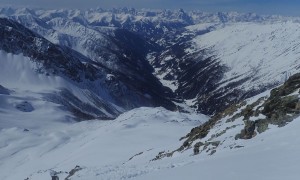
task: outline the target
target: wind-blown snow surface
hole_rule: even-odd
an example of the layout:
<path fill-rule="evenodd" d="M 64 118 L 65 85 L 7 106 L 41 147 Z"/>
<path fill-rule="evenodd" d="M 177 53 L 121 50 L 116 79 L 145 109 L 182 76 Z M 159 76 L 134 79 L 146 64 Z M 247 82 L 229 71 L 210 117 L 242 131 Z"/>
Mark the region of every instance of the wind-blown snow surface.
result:
<path fill-rule="evenodd" d="M 22 128 L 34 128 L 43 124 L 51 123 L 48 121 L 61 121 L 62 116 L 58 116 L 58 114 L 72 117 L 70 114 L 64 113 L 60 110 L 58 105 L 43 100 L 43 94 L 52 92 L 56 90 L 60 87 L 67 86 L 67 82 L 62 79 L 63 78 L 52 76 L 47 76 L 43 74 L 39 74 L 34 71 L 36 64 L 32 63 L 29 58 L 27 58 L 22 55 L 16 55 L 10 54 L 0 51 L 0 84 L 8 93 L 0 93 L 0 128 L 7 128 L 14 127 L 20 123 L 22 123 L 24 127 Z M 33 121 L 28 122 L 26 120 L 28 119 Z"/>
<path fill-rule="evenodd" d="M 46 125 L 40 129 L 32 130 L 25 132 L 19 127 L 4 129 L 0 130 L 1 138 L 1 179 L 6 180 L 24 179 L 28 177 L 32 180 L 49 180 L 51 171 L 63 171 L 58 176 L 63 179 L 71 169 L 78 165 L 84 169 L 75 173 L 71 180 L 120 179 L 195 179 L 203 178 L 208 179 L 254 179 L 279 180 L 284 179 L 291 180 L 299 177 L 298 165 L 300 159 L 298 155 L 300 142 L 298 136 L 298 131 L 300 124 L 299 118 L 283 128 L 272 128 L 258 137 L 247 141 L 247 146 L 243 148 L 230 150 L 222 150 L 212 156 L 201 155 L 193 157 L 190 153 L 176 154 L 171 158 L 155 161 L 149 161 L 160 151 L 167 150 L 164 148 L 174 148 L 178 143 L 178 138 L 194 124 L 200 123 L 197 119 L 205 120 L 205 117 L 190 116 L 169 112 L 160 108 L 141 108 L 133 110 L 122 115 L 115 121 L 91 121 L 72 124 L 66 124 L 51 130 Z"/>
<path fill-rule="evenodd" d="M 181 144 L 179 138 L 186 134 L 193 127 L 207 121 L 208 117 L 197 114 L 187 114 L 168 111 L 162 108 L 140 108 L 132 110 L 121 115 L 115 121 L 91 121 L 77 122 L 67 121 L 68 114 L 60 110 L 53 104 L 34 99 L 25 94 L 22 100 L 26 100 L 33 103 L 34 110 L 30 112 L 20 111 L 12 106 L 20 100 L 15 91 L 10 94 L 0 94 L 0 121 L 1 125 L 0 136 L 0 180 L 9 180 L 23 179 L 36 180 L 49 180 L 54 172 L 63 180 L 75 166 L 80 166 L 79 171 L 69 178 L 73 180 L 132 179 L 181 179 L 185 178 L 192 179 L 242 179 L 291 180 L 296 179 L 300 174 L 298 170 L 300 159 L 298 155 L 300 150 L 298 132 L 300 125 L 300 117 L 281 129 L 272 125 L 269 130 L 249 140 L 239 140 L 235 141 L 233 135 L 240 131 L 240 125 L 221 136 L 224 142 L 212 156 L 203 153 L 194 156 L 192 150 L 188 150 L 181 153 L 176 153 L 171 157 L 160 160 L 152 161 L 159 152 L 177 149 Z M 211 133 L 219 131 L 231 124 L 226 123 L 216 126 Z M 225 145 L 232 144 L 243 145 L 244 147 L 231 149 Z M 254 97 L 254 100 L 265 95 Z"/>
<path fill-rule="evenodd" d="M 247 147 L 233 150 L 222 151 L 212 156 L 199 156 L 187 157 L 181 162 L 186 162 L 179 164 L 173 164 L 173 167 L 165 169 L 162 171 L 156 171 L 140 177 L 136 179 L 148 180 L 159 179 L 172 179 L 176 180 L 187 179 L 193 180 L 202 179 L 226 179 L 237 180 L 241 179 L 248 180 L 258 179 L 271 180 L 293 180 L 299 178 L 300 174 L 299 169 L 299 165 L 300 159 L 299 155 L 300 147 L 300 140 L 298 136 L 300 125 L 300 117 L 293 122 L 283 128 L 272 128 L 259 136 L 247 142 Z"/>
<path fill-rule="evenodd" d="M 10 53 L 7 53 L 3 51 L 0 51 L 0 68 L 1 72 L 0 81 L 1 85 L 8 88 L 22 90 L 27 91 L 29 90 L 37 92 L 53 90 L 62 86 L 67 83 L 61 78 L 57 76 L 47 76 L 43 74 L 39 74 L 34 70 L 37 69 L 37 64 L 32 62 L 29 58 L 22 55 L 14 55 Z"/>
<path fill-rule="evenodd" d="M 74 121 L 73 113 L 63 110 L 60 105 L 47 101 L 44 96 L 58 91 L 62 88 L 66 88 L 76 93 L 76 96 L 84 101 L 85 95 L 71 83 L 61 77 L 49 76 L 35 72 L 37 64 L 33 63 L 30 59 L 21 55 L 13 55 L 0 51 L 0 137 L 0 180 L 30 179 L 35 180 L 51 179 L 50 172 L 57 171 L 68 172 L 77 165 L 82 166 L 83 179 L 115 179 L 128 178 L 134 175 L 137 169 L 135 165 L 127 165 L 127 161 L 133 156 L 141 152 L 148 152 L 151 158 L 167 147 L 174 148 L 179 144 L 178 139 L 193 127 L 205 122 L 208 118 L 202 115 L 192 114 L 184 114 L 168 111 L 162 108 L 140 108 L 123 114 L 114 121 L 87 121 L 79 123 Z M 69 174 L 61 173 L 59 177 L 64 178 Z M 147 164 L 150 159 L 141 164 Z M 98 174 L 103 172 L 103 176 Z"/>
<path fill-rule="evenodd" d="M 77 123 L 53 121 L 43 124 L 38 124 L 34 127 L 28 126 L 28 124 L 33 124 L 49 115 L 48 119 L 54 119 L 58 116 L 63 119 L 64 113 L 57 111 L 55 117 L 48 114 L 44 114 L 39 111 L 35 112 L 35 117 L 29 117 L 21 113 L 9 113 L 14 117 L 7 117 L 6 113 L 0 112 L 0 118 L 1 124 L 10 120 L 23 117 L 23 121 L 20 121 L 12 127 L 8 126 L 1 126 L 0 135 L 0 179 L 5 180 L 25 179 L 25 178 L 41 180 L 47 180 L 51 178 L 50 175 L 51 170 L 64 172 L 69 171 L 77 165 L 83 168 L 78 174 L 82 177 L 75 176 L 71 179 L 117 179 L 128 178 L 139 175 L 135 173 L 142 173 L 143 169 L 149 171 L 148 167 L 149 159 L 142 158 L 141 167 L 137 164 L 131 164 L 129 159 L 136 154 L 143 152 L 148 154 L 147 158 L 154 157 L 159 151 L 166 150 L 165 147 L 170 147 L 175 148 L 181 135 L 189 131 L 189 129 L 206 121 L 207 117 L 202 115 L 190 114 L 183 114 L 176 112 L 171 112 L 161 108 L 139 108 L 120 115 L 115 121 L 88 121 Z M 66 177 L 67 173 L 61 173 L 59 177 Z M 2 104 L 1 111 L 5 108 Z M 141 159 L 138 156 L 133 158 Z"/>

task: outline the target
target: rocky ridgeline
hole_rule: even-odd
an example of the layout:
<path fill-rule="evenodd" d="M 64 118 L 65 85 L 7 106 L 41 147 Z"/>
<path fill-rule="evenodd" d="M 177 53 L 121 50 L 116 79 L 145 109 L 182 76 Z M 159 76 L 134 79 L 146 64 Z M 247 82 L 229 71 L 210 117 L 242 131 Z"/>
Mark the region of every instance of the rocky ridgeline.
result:
<path fill-rule="evenodd" d="M 290 122 L 300 115 L 300 110 L 299 92 L 300 84 L 300 74 L 295 74 L 288 79 L 285 84 L 281 86 L 272 90 L 269 98 L 265 100 L 262 98 L 256 102 L 250 105 L 246 106 L 239 115 L 244 117 L 245 127 L 236 137 L 237 138 L 245 139 L 249 139 L 253 137 L 258 133 L 255 132 L 261 133 L 267 130 L 270 124 L 275 125 L 279 127 L 285 126 L 289 122 Z M 264 118 L 259 118 L 255 121 L 251 121 L 251 117 L 258 117 L 262 114 Z"/>
<path fill-rule="evenodd" d="M 193 148 L 193 154 L 206 153 L 210 155 L 214 154 L 221 146 L 224 148 L 240 148 L 244 146 L 239 144 L 237 140 L 245 140 L 250 139 L 268 130 L 270 125 L 274 125 L 279 127 L 283 127 L 300 115 L 300 73 L 299 73 L 292 76 L 281 86 L 271 90 L 270 95 L 258 98 L 254 102 L 250 103 L 246 101 L 232 105 L 224 111 L 214 116 L 207 122 L 199 126 L 194 128 L 185 136 L 180 139 L 183 143 L 181 147 L 173 151 L 163 152 L 159 153 L 153 160 L 157 160 L 166 157 L 170 157 L 176 152 L 182 152 Z M 227 132 L 231 129 L 231 133 Z"/>

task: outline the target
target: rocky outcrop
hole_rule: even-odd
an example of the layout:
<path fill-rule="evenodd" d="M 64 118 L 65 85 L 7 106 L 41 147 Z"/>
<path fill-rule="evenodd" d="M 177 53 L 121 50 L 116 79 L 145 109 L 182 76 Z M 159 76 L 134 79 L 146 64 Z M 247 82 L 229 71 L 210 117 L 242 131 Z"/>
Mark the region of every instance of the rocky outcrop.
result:
<path fill-rule="evenodd" d="M 10 90 L 9 90 L 4 87 L 0 85 L 0 94 L 9 95 L 10 94 Z"/>
<path fill-rule="evenodd" d="M 243 119 L 245 125 L 240 134 L 236 134 L 236 139 L 250 139 L 258 134 L 267 130 L 269 124 L 276 125 L 280 127 L 284 126 L 291 121 L 300 115 L 300 100 L 299 96 L 300 80 L 300 74 L 296 74 L 292 76 L 281 86 L 272 90 L 268 98 L 264 97 L 260 98 L 252 104 L 246 105 L 246 102 L 234 105 L 210 119 L 208 122 L 202 125 L 191 130 L 191 132 L 184 137 L 185 141 L 183 144 L 183 147 L 187 147 L 192 144 L 193 140 L 205 138 L 208 133 L 214 126 L 216 122 L 227 116 L 231 116 L 231 118 L 227 119 L 227 122 L 233 122 L 239 118 Z M 240 112 L 236 111 L 240 108 Z"/>
<path fill-rule="evenodd" d="M 80 171 L 81 170 L 83 169 L 81 167 L 77 165 L 77 166 L 70 171 L 69 174 L 65 179 L 66 180 L 70 180 L 72 176 L 74 176 L 76 172 Z"/>
<path fill-rule="evenodd" d="M 210 155 L 216 153 L 218 146 L 222 144 L 218 137 L 226 135 L 227 131 L 242 126 L 240 132 L 233 136 L 233 140 L 243 139 L 245 140 L 250 139 L 267 130 L 269 125 L 275 125 L 279 127 L 284 126 L 296 118 L 300 116 L 300 73 L 292 76 L 281 86 L 272 90 L 269 97 L 264 97 L 258 98 L 254 103 L 248 103 L 245 101 L 233 105 L 214 116 L 207 122 L 199 126 L 194 128 L 185 136 L 180 139 L 183 142 L 181 147 L 173 151 L 167 152 L 162 152 L 156 156 L 155 160 L 172 156 L 174 152 L 178 151 L 181 152 L 193 148 L 194 156 L 204 151 Z M 244 146 L 234 143 L 227 147 L 232 148 L 240 148 Z M 226 136 L 224 140 L 232 138 L 227 136 Z M 212 130 L 214 133 L 207 137 Z M 220 128 L 221 124 L 223 124 L 225 128 Z"/>
<path fill-rule="evenodd" d="M 256 135 L 255 129 L 259 134 L 267 130 L 269 124 L 276 125 L 280 127 L 284 126 L 300 115 L 300 100 L 299 96 L 300 92 L 299 93 L 300 83 L 300 74 L 296 74 L 292 76 L 281 86 L 272 90 L 269 98 L 264 101 L 261 106 L 253 106 L 257 104 L 257 102 L 248 107 L 248 113 L 245 113 L 245 110 L 242 111 L 242 115 L 244 115 L 245 128 L 243 129 L 241 133 L 236 136 L 236 138 L 249 139 Z M 261 114 L 264 115 L 263 118 L 258 119 L 254 121 L 249 121 L 250 117 L 257 117 Z"/>
<path fill-rule="evenodd" d="M 34 111 L 34 108 L 30 102 L 24 101 L 16 105 L 16 109 L 20 110 L 18 111 L 26 112 L 30 112 Z"/>

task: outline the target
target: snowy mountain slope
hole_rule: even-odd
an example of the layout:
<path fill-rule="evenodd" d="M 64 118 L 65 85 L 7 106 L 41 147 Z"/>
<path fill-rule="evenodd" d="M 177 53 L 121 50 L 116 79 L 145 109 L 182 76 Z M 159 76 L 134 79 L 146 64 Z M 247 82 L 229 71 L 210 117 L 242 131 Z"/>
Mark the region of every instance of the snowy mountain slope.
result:
<path fill-rule="evenodd" d="M 202 151 L 199 155 L 194 155 L 193 147 L 180 153 L 176 152 L 170 157 L 152 161 L 158 153 L 174 149 L 181 143 L 178 139 L 192 127 L 207 121 L 207 117 L 196 115 L 181 114 L 176 112 L 171 112 L 161 108 L 140 108 L 128 112 L 120 116 L 114 121 L 88 121 L 77 123 L 64 122 L 58 125 L 55 121 L 48 124 L 39 125 L 26 131 L 23 130 L 25 123 L 20 121 L 14 128 L 7 127 L 1 130 L 1 170 L 1 179 L 17 179 L 42 180 L 50 179 L 52 175 L 63 179 L 70 175 L 71 180 L 120 179 L 179 179 L 186 178 L 193 179 L 206 178 L 218 179 L 222 178 L 237 179 L 246 175 L 245 179 L 261 178 L 270 179 L 294 179 L 299 176 L 297 165 L 299 160 L 298 156 L 299 148 L 298 139 L 299 117 L 282 128 L 271 125 L 268 130 L 248 140 L 241 139 L 235 140 L 234 135 L 242 130 L 242 124 L 230 129 L 225 133 L 211 141 L 217 140 L 222 141 L 213 155 L 209 155 L 213 147 L 212 143 L 208 148 L 209 152 Z M 234 123 L 224 122 L 229 117 L 225 117 L 221 123 L 217 123 L 208 136 L 219 133 Z M 269 93 L 267 92 L 248 100 L 249 105 Z M 243 123 L 242 119 L 236 119 L 236 124 Z"/>
<path fill-rule="evenodd" d="M 162 53 L 151 57 L 151 64 L 155 67 L 158 78 L 170 85 L 177 97 L 205 114 L 214 114 L 223 110 L 229 105 L 240 101 L 281 84 L 292 74 L 298 72 L 299 66 L 299 58 L 298 54 L 299 48 L 297 40 L 299 37 L 299 23 L 290 21 L 286 22 L 278 21 L 280 22 L 270 22 L 258 23 L 254 22 L 232 23 L 219 24 L 211 23 L 200 24 L 187 27 L 185 31 L 181 31 L 175 34 L 173 39 Z"/>
<path fill-rule="evenodd" d="M 224 28 L 202 36 L 198 36 L 194 41 L 198 48 L 208 48 L 215 53 L 216 59 L 220 59 L 222 65 L 226 66 L 230 70 L 223 75 L 225 76 L 220 83 L 223 87 L 234 81 L 238 81 L 251 76 L 251 80 L 242 84 L 241 89 L 244 90 L 259 89 L 259 86 L 282 83 L 287 80 L 288 76 L 296 73 L 299 68 L 299 44 L 297 41 L 300 36 L 299 30 L 300 24 L 289 22 L 284 23 L 263 24 L 249 23 L 243 23 L 231 25 Z"/>
<path fill-rule="evenodd" d="M 206 123 L 200 126 L 193 128 L 190 133 L 182 138 L 184 144 L 176 151 L 191 151 L 193 148 L 193 153 L 196 155 L 200 153 L 212 155 L 220 150 L 225 149 L 242 148 L 247 141 L 242 141 L 244 140 L 253 139 L 260 136 L 271 129 L 277 127 L 283 127 L 293 121 L 297 121 L 300 112 L 299 105 L 299 97 L 300 77 L 299 73 L 292 76 L 281 86 L 246 100 L 238 104 L 234 104 L 221 113 L 220 113 L 213 117 Z"/>
<path fill-rule="evenodd" d="M 222 178 L 231 179 L 239 179 L 242 177 L 246 179 L 285 179 L 294 179 L 300 175 L 297 170 L 299 158 L 297 154 L 299 150 L 297 134 L 299 126 L 299 100 L 300 75 L 296 74 L 292 76 L 281 86 L 248 99 L 244 102 L 234 105 L 212 118 L 204 124 L 192 129 L 189 134 L 182 138 L 183 144 L 180 148 L 174 151 L 166 151 L 158 154 L 156 158 L 160 166 L 167 164 L 171 165 L 171 168 L 149 172 L 144 176 L 137 177 L 136 179 L 166 179 L 170 178 L 179 179 L 185 178 L 194 179 L 204 178 L 211 179 L 218 179 Z"/>
<path fill-rule="evenodd" d="M 220 65 L 226 68 L 222 78 L 218 83 L 216 89 L 212 89 L 211 94 L 223 93 L 218 97 L 214 97 L 214 99 L 222 99 L 222 96 L 226 96 L 226 93 L 230 93 L 234 90 L 238 100 L 253 96 L 252 95 L 283 83 L 292 74 L 298 72 L 299 66 L 299 58 L 298 54 L 299 48 L 297 40 L 300 34 L 298 33 L 299 23 L 286 22 L 288 23 L 257 24 L 255 23 L 244 23 L 228 25 L 223 28 L 201 36 L 199 36 L 193 40 L 195 44 L 196 49 L 206 49 L 214 55 L 214 59 L 220 63 Z M 231 98 L 234 98 L 229 96 L 229 103 Z"/>
<path fill-rule="evenodd" d="M 117 79 L 132 86 L 143 94 L 150 94 L 153 98 L 163 93 L 163 97 L 187 104 L 203 113 L 211 115 L 224 110 L 227 106 L 280 84 L 291 74 L 296 71 L 297 57 L 297 42 L 293 40 L 298 36 L 292 33 L 297 30 L 299 18 L 276 16 L 263 16 L 251 13 L 245 14 L 232 12 L 228 13 L 213 13 L 193 12 L 158 10 L 115 9 L 109 10 L 97 9 L 84 11 L 76 10 L 51 10 L 2 8 L 0 12 L 3 16 L 16 20 L 30 29 L 40 34 L 53 43 L 62 46 L 67 46 L 89 58 L 100 66 L 118 73 Z M 286 51 L 281 53 L 289 54 L 290 62 L 283 67 L 278 69 L 279 73 L 271 73 L 272 64 L 277 64 L 270 60 L 279 61 L 284 55 L 277 52 L 281 42 Z M 265 61 L 264 67 L 270 66 L 269 70 L 261 69 L 257 75 L 252 77 L 261 61 Z M 174 107 L 165 99 L 163 102 L 156 102 L 167 107 Z M 244 65 L 248 73 L 241 75 L 239 71 Z M 269 79 L 273 79 L 273 82 L 263 83 Z M 253 84 L 252 79 L 259 77 Z M 274 43 L 276 47 L 268 47 Z M 257 51 L 256 57 L 251 56 Z M 250 86 L 257 82 L 256 87 Z M 132 85 L 132 81 L 139 82 Z M 151 92 L 144 92 L 146 88 Z M 241 63 L 233 66 L 232 63 Z M 225 32 L 227 36 L 222 36 Z M 162 87 L 161 83 L 167 87 Z"/>
<path fill-rule="evenodd" d="M 91 66 L 86 66 L 80 61 L 91 61 L 86 58 L 68 49 L 65 49 L 52 44 L 43 38 L 28 30 L 24 27 L 12 21 L 1 19 L 1 50 L 1 62 L 2 66 L 1 77 L 1 84 L 8 85 L 7 88 L 18 88 L 25 89 L 27 88 L 41 94 L 43 94 L 56 92 L 58 99 L 64 98 L 64 95 L 60 93 L 60 89 L 67 89 L 71 94 L 74 93 L 79 97 L 84 97 L 81 101 L 73 102 L 72 106 L 66 106 L 67 109 L 71 111 L 77 111 L 83 114 L 92 106 L 96 107 L 96 104 L 103 104 L 102 111 L 99 108 L 92 116 L 112 117 L 122 109 L 116 107 L 108 101 L 106 102 L 100 98 L 88 101 L 93 105 L 88 106 L 87 107 L 84 99 L 93 97 L 86 93 L 84 93 L 84 86 L 87 86 L 88 80 L 85 84 L 79 82 L 83 79 L 96 80 L 100 74 L 105 72 L 105 70 L 101 72 L 100 69 L 97 73 L 93 74 L 96 69 Z M 90 95 L 101 93 L 101 89 L 94 91 L 95 89 L 90 88 Z M 102 98 L 109 98 L 109 94 L 102 90 Z M 24 55 L 14 55 L 9 53 L 13 53 L 17 54 L 21 53 Z M 53 90 L 53 92 L 45 91 L 43 90 L 46 89 Z M 102 113 L 108 110 L 108 113 Z M 84 107 L 78 108 L 81 106 L 86 106 Z M 15 71 L 16 73 L 11 73 Z M 91 88 L 92 83 L 90 83 Z"/>
<path fill-rule="evenodd" d="M 132 9 L 96 10 L 83 11 L 75 10 L 36 10 L 3 8 L 0 13 L 9 19 L 0 19 L 0 115 L 0 179 L 15 180 L 15 179 L 40 180 L 54 178 L 74 180 L 117 179 L 222 179 L 262 179 L 296 179 L 299 175 L 297 167 L 299 163 L 298 153 L 299 101 L 299 74 L 290 76 L 298 71 L 298 33 L 299 25 L 296 18 L 286 18 L 278 16 L 260 16 L 253 14 L 221 13 L 213 14 L 199 12 L 136 10 Z M 184 103 L 210 115 L 216 114 L 211 118 L 198 114 L 188 114 L 169 111 L 163 108 L 146 108 L 130 109 L 142 106 L 164 106 L 172 110 L 177 109 L 171 99 L 180 107 Z M 105 120 L 117 118 L 113 121 L 95 121 L 94 119 Z M 74 119 L 80 121 L 90 119 L 94 121 L 75 122 Z M 283 86 L 277 86 L 287 81 Z"/>
<path fill-rule="evenodd" d="M 116 71 L 122 75 L 119 78 L 129 77 L 125 81 L 130 81 L 133 79 L 140 82 L 135 84 L 142 84 L 139 88 L 144 87 L 147 82 L 151 81 L 148 85 L 153 85 L 157 95 L 158 95 L 169 90 L 166 88 L 161 88 L 159 83 L 152 74 L 153 69 L 149 64 L 146 58 L 147 53 L 158 48 L 156 45 L 147 41 L 142 37 L 137 34 L 138 30 L 131 32 L 131 27 L 135 26 L 134 22 L 128 24 L 131 26 L 127 28 L 122 28 L 117 26 L 111 27 L 105 23 L 101 24 L 87 21 L 99 20 L 98 17 L 103 16 L 110 16 L 111 12 L 92 11 L 84 12 L 76 10 L 57 10 L 49 11 L 22 9 L 12 9 L 10 15 L 3 10 L 4 15 L 17 21 L 34 31 L 42 35 L 47 39 L 56 44 L 69 47 L 83 54 L 100 65 L 106 67 L 112 71 Z M 142 29 L 149 30 L 149 27 L 146 26 Z M 124 15 L 123 14 L 119 14 L 120 18 Z M 154 90 L 154 88 L 147 88 L 151 90 Z M 79 19 L 84 19 L 81 21 L 77 20 Z"/>
<path fill-rule="evenodd" d="M 45 111 L 40 111 L 41 106 L 34 104 L 37 110 L 32 112 L 36 117 L 29 118 L 17 112 L 9 113 L 11 118 L 17 119 L 23 118 L 12 126 L 3 126 L 0 132 L 1 136 L 1 171 L 0 176 L 2 180 L 21 179 L 50 179 L 51 170 L 59 172 L 64 171 L 58 176 L 65 177 L 68 175 L 65 171 L 69 171 L 77 165 L 85 169 L 81 170 L 87 174 L 82 176 L 83 179 L 88 179 L 92 174 L 92 178 L 104 179 L 125 178 L 130 178 L 132 172 L 122 172 L 133 168 L 130 164 L 130 159 L 139 158 L 133 156 L 141 152 L 147 152 L 153 154 L 157 154 L 166 145 L 171 145 L 178 141 L 179 134 L 187 132 L 190 128 L 206 121 L 207 117 L 195 114 L 183 114 L 176 112 L 171 112 L 161 108 L 142 108 L 133 110 L 121 115 L 114 121 L 87 121 L 78 123 L 57 121 L 55 117 L 49 116 Z M 56 110 L 55 106 L 49 104 L 47 110 L 55 111 L 57 116 L 63 118 L 64 112 Z M 45 124 L 35 123 L 44 117 L 48 117 Z M 1 119 L 6 118 L 6 114 L 2 113 L 0 115 Z M 35 124 L 35 126 L 29 126 L 29 124 Z M 95 175 L 100 173 L 105 173 L 102 175 Z M 16 101 L 11 98 L 11 102 Z M 99 172 L 94 171 L 95 168 Z M 52 120 L 47 120 L 51 117 Z"/>
<path fill-rule="evenodd" d="M 9 93 L 5 93 L 9 96 L 17 96 L 21 99 L 26 99 L 22 101 L 20 99 L 20 103 L 25 102 L 31 102 L 26 100 L 28 94 L 33 100 L 37 99 L 41 101 L 53 102 L 65 110 L 73 112 L 74 114 L 73 118 L 79 120 L 83 120 L 87 118 L 97 117 L 101 117 L 105 118 L 112 117 L 117 113 L 123 109 L 107 101 L 94 97 L 93 92 L 88 92 L 81 88 L 84 84 L 77 83 L 59 76 L 48 75 L 35 72 L 37 69 L 37 63 L 32 62 L 30 58 L 19 55 L 8 54 L 2 51 L 1 52 L 1 58 L 0 62 L 1 68 L 1 74 L 0 81 L 3 87 L 5 87 Z M 62 101 L 68 97 L 61 93 L 66 91 L 76 96 L 77 100 L 73 99 L 69 99 L 68 104 Z M 55 96 L 57 101 L 51 97 Z M 80 115 L 81 119 L 77 119 Z M 104 103 L 101 106 L 100 103 Z"/>
<path fill-rule="evenodd" d="M 300 149 L 299 146 L 298 129 L 300 125 L 299 118 L 283 128 L 273 127 L 265 133 L 247 142 L 242 142 L 246 147 L 221 151 L 211 156 L 200 155 L 199 157 L 192 156 L 186 157 L 186 159 L 179 162 L 174 160 L 170 167 L 162 170 L 153 171 L 143 176 L 139 176 L 135 179 L 151 180 L 152 179 L 182 179 L 187 178 L 192 180 L 196 180 L 200 178 L 207 179 L 240 179 L 242 178 L 246 180 L 256 179 L 275 180 L 287 179 L 292 180 L 300 176 L 298 169 L 299 158 L 298 153 Z"/>
<path fill-rule="evenodd" d="M 36 75 L 40 73 L 49 76 L 61 77 L 67 82 L 66 85 L 59 86 L 56 92 L 48 94 L 44 93 L 46 100 L 63 105 L 70 111 L 80 118 L 87 119 L 93 119 L 97 117 L 110 119 L 115 117 L 120 113 L 135 107 L 146 106 L 164 106 L 170 109 L 175 108 L 168 98 L 168 89 L 164 88 L 155 77 L 151 74 L 151 67 L 146 63 L 142 63 L 137 67 L 133 65 L 137 62 L 135 61 L 128 62 L 123 59 L 118 59 L 124 62 L 118 66 L 121 68 L 117 71 L 92 60 L 77 52 L 67 47 L 53 44 L 37 34 L 27 29 L 23 26 L 11 20 L 2 18 L 0 28 L 2 40 L 0 44 L 0 48 L 5 52 L 2 58 L 4 66 L 11 58 L 16 59 L 13 64 L 7 66 L 5 71 L 17 67 L 19 71 L 22 71 L 22 67 L 23 62 L 16 64 L 17 58 L 21 61 L 32 61 L 31 67 L 31 71 L 36 71 Z M 19 56 L 7 55 L 5 53 L 22 54 L 30 59 L 19 58 Z M 27 78 L 26 74 L 22 75 L 30 81 L 34 74 Z M 15 83 L 15 86 L 24 86 L 25 83 L 21 84 Z M 70 89 L 67 84 L 72 84 Z M 121 67 L 123 63 L 123 66 L 124 72 Z"/>

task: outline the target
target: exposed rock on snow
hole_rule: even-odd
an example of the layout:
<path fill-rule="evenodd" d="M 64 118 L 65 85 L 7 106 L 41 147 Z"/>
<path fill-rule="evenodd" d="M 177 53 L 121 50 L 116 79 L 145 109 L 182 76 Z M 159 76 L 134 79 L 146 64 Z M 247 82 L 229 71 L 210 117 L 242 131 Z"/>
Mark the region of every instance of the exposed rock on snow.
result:
<path fill-rule="evenodd" d="M 0 94 L 9 95 L 10 93 L 10 91 L 2 86 L 0 84 Z"/>
<path fill-rule="evenodd" d="M 22 102 L 17 104 L 16 107 L 18 110 L 25 112 L 31 112 L 35 109 L 34 108 L 29 102 L 25 101 Z"/>
<path fill-rule="evenodd" d="M 172 156 L 177 151 L 184 151 L 194 147 L 194 154 L 198 154 L 202 152 L 213 154 L 218 150 L 218 145 L 228 144 L 229 138 L 233 141 L 228 145 L 230 148 L 243 147 L 242 145 L 238 144 L 238 139 L 251 139 L 267 130 L 273 125 L 280 127 L 287 125 L 290 122 L 299 117 L 300 113 L 299 105 L 300 101 L 299 91 L 300 85 L 300 74 L 296 74 L 292 76 L 281 86 L 271 90 L 269 96 L 255 97 L 250 101 L 245 101 L 239 104 L 233 105 L 225 110 L 225 111 L 218 114 L 202 125 L 194 128 L 184 137 L 180 140 L 184 140 L 183 145 L 178 149 L 166 154 L 160 154 L 160 158 L 167 156 L 168 157 Z M 235 130 L 236 134 L 228 133 L 228 131 L 232 131 Z M 242 130 L 238 130 L 242 127 Z"/>

